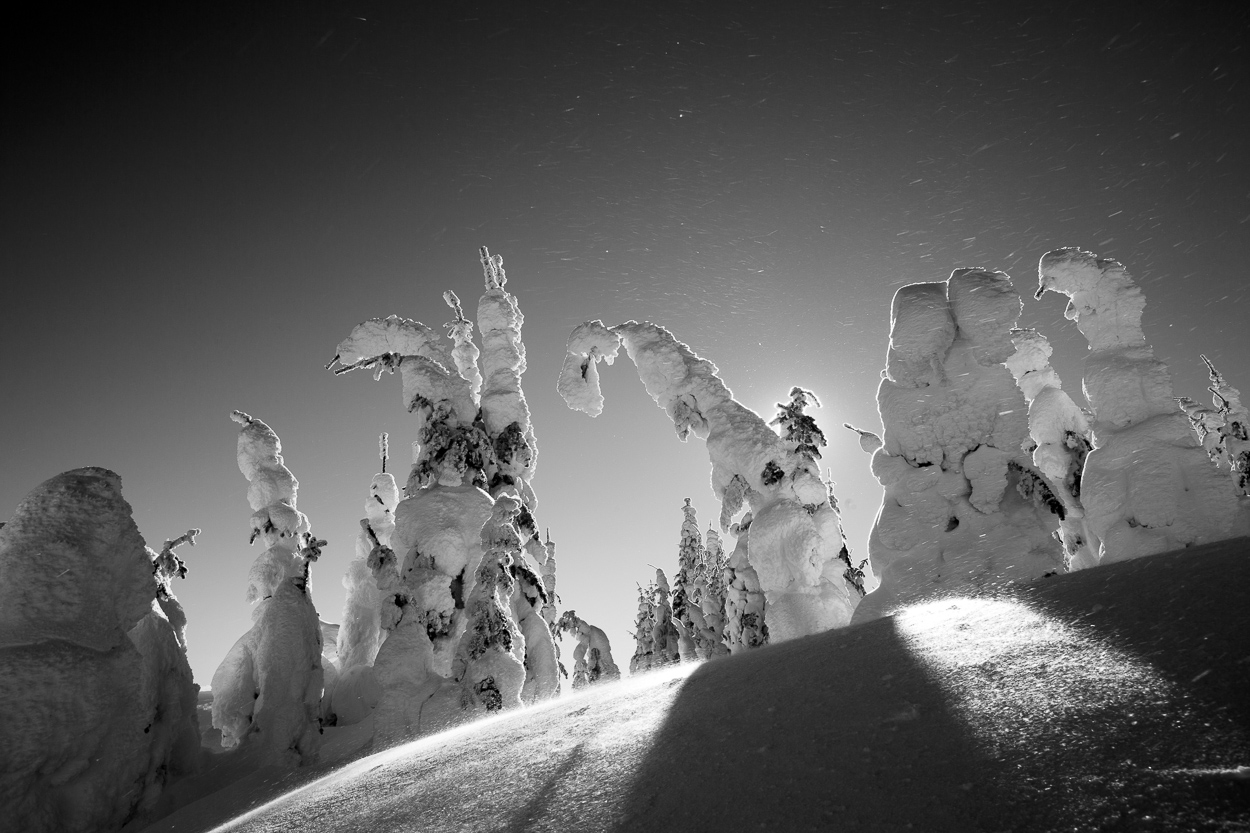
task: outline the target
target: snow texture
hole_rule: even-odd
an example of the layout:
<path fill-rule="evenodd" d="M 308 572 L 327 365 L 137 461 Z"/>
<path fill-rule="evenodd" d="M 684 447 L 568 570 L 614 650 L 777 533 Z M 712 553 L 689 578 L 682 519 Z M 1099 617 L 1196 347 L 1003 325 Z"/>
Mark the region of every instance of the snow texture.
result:
<path fill-rule="evenodd" d="M 1085 529 L 1100 564 L 1117 561 L 1244 534 L 1246 513 L 1239 511 L 1237 495 L 1228 480 L 1218 474 L 1196 439 L 1183 412 L 1175 404 L 1168 368 L 1154 356 L 1140 325 L 1146 300 L 1123 265 L 1073 247 L 1051 251 L 1040 258 L 1038 297 L 1051 290 L 1070 298 L 1064 317 L 1074 321 L 1089 342 L 1090 352 L 1085 361 L 1084 391 L 1093 413 L 1093 448 L 1086 458 L 1081 482 Z"/>
<path fill-rule="evenodd" d="M 884 433 L 872 459 L 872 471 L 885 489 L 883 504 L 869 539 L 869 558 L 881 584 L 860 604 L 856 620 L 872 618 L 899 604 L 939 592 L 966 590 L 1035 578 L 1062 567 L 1061 551 L 1052 537 L 1060 519 L 1033 486 L 1041 480 L 1023 447 L 1028 437 L 1028 409 L 1005 361 L 1013 355 L 1012 331 L 1023 305 L 1005 273 L 959 268 L 947 281 L 904 286 L 894 295 L 886 370 L 877 395 Z M 875 435 L 859 431 L 864 449 L 876 447 Z"/>
<path fill-rule="evenodd" d="M 710 460 L 712 489 L 722 502 L 722 526 L 746 503 L 755 515 L 750 552 L 751 564 L 766 595 L 773 638 L 780 641 L 847 624 L 859 596 L 849 589 L 837 566 L 842 543 L 840 527 L 828 499 L 828 491 L 814 462 L 783 442 L 760 416 L 734 400 L 712 363 L 699 357 L 659 325 L 631 321 L 611 328 L 595 320 L 578 326 L 570 336 L 558 388 L 568 406 L 594 415 L 601 412 L 603 401 L 594 367 L 599 359 L 611 363 L 623 345 L 653 400 L 669 415 L 681 440 L 691 433 L 706 440 Z"/>
<path fill-rule="evenodd" d="M 151 808 L 169 782 L 197 766 L 198 738 L 194 723 L 195 688 L 186 659 L 181 625 L 172 624 L 157 596 L 162 576 L 154 576 L 154 552 L 146 548 L 121 493 L 121 478 L 106 469 L 90 467 L 66 472 L 41 484 L 20 503 L 12 520 L 0 527 L 0 699 L 6 710 L 0 729 L 0 795 L 5 829 L 28 831 L 91 831 L 117 828 Z M 172 594 L 165 605 L 185 622 Z"/>

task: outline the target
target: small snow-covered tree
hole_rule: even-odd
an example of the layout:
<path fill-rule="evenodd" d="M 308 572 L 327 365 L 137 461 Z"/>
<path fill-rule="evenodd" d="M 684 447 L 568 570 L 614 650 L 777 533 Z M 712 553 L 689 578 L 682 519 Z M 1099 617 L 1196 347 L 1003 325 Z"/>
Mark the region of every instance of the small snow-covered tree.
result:
<path fill-rule="evenodd" d="M 1245 534 L 1246 515 L 1238 511 L 1237 494 L 1210 464 L 1173 397 L 1170 374 L 1148 344 L 1140 324 L 1146 300 L 1123 264 L 1074 247 L 1047 252 L 1040 260 L 1038 298 L 1050 290 L 1069 297 L 1066 315 L 1089 341 L 1090 352 L 1085 360 L 1084 390 L 1093 414 L 1094 445 L 1085 460 L 1081 481 L 1084 528 L 1100 565 Z"/>
<path fill-rule="evenodd" d="M 580 619 L 574 610 L 566 610 L 557 623 L 557 630 L 562 633 L 573 633 L 578 643 L 574 651 L 574 667 L 573 688 L 577 689 L 588 685 L 620 679 L 620 672 L 613 659 L 609 640 L 603 630 Z"/>
<path fill-rule="evenodd" d="M 680 662 L 679 632 L 675 624 L 670 598 L 672 592 L 666 576 L 662 570 L 657 567 L 653 605 L 654 616 L 652 627 L 652 641 L 654 648 L 652 667 L 668 665 Z"/>
<path fill-rule="evenodd" d="M 656 663 L 656 655 L 654 639 L 656 586 L 653 582 L 645 587 L 639 585 L 637 611 L 634 626 L 635 651 L 630 661 L 629 669 L 631 675 L 639 674 L 653 667 Z M 576 688 L 576 677 L 574 683 Z"/>
<path fill-rule="evenodd" d="M 708 658 L 728 654 L 729 649 L 725 642 L 726 616 L 726 594 L 725 573 L 728 565 L 720 535 L 714 527 L 709 526 L 705 536 L 703 561 L 700 566 L 699 574 L 702 589 L 700 603 L 704 626 L 696 643 L 696 652 L 701 658 L 705 651 Z"/>

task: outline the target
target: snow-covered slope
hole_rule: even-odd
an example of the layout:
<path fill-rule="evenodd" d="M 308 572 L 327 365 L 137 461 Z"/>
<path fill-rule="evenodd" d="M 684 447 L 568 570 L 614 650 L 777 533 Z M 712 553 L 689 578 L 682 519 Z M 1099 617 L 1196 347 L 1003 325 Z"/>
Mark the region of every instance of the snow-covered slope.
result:
<path fill-rule="evenodd" d="M 294 774 L 236 785 L 168 817 L 149 831 L 247 830 L 389 831 L 864 830 L 1232 830 L 1250 826 L 1250 639 L 1250 539 L 1240 539 L 1035 581 L 1003 596 L 975 599 L 951 597 L 905 608 L 896 615 L 706 663 L 672 668 L 427 738 L 357 761 L 300 787 Z"/>

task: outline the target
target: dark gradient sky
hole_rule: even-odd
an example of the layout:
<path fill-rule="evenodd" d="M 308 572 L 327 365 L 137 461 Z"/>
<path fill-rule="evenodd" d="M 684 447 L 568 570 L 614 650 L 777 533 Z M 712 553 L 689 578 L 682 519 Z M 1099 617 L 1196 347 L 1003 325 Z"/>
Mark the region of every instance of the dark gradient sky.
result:
<path fill-rule="evenodd" d="M 5 516 L 34 485 L 62 470 L 93 463 L 115 469 L 151 546 L 196 525 L 205 530 L 178 592 L 189 612 L 193 667 L 201 685 L 250 621 L 242 596 L 248 564 L 246 486 L 234 463 L 234 407 L 271 423 L 301 484 L 299 505 L 331 547 L 314 577 L 321 617 L 334 621 L 380 431 L 391 431 L 398 463 L 413 434 L 395 379 L 335 378 L 321 368 L 355 322 L 395 312 L 437 326 L 449 318 L 440 293 L 453 288 L 472 310 L 481 287 L 477 245 L 501 254 L 523 311 L 530 362 L 525 382 L 539 442 L 538 517 L 558 542 L 563 602 L 608 630 L 620 660 L 629 657 L 634 584 L 675 563 L 683 497 L 693 497 L 703 523 L 716 516 L 701 442 L 681 446 L 628 365 L 605 370 L 606 414 L 597 421 L 566 411 L 553 389 L 567 333 L 585 318 L 657 320 L 712 361 L 742 402 L 767 413 L 794 383 L 815 389 L 854 552 L 862 557 L 880 493 L 846 421 L 877 428 L 874 395 L 887 344 L 889 299 L 901 284 L 944 278 L 959 265 L 1005 269 L 1027 300 L 1023 320 L 1050 335 L 1067 388 L 1077 393 L 1084 344 L 1056 295 L 1032 301 L 1037 257 L 1054 246 L 1078 245 L 1124 261 L 1147 293 L 1146 334 L 1172 368 L 1178 393 L 1206 399 L 1200 351 L 1250 393 L 1246 252 L 1250 245 L 1249 12 L 1236 3 L 1049 4 L 1041 11 L 1008 4 L 791 4 L 784 13 L 757 3 L 447 4 L 348 2 L 112 10 L 26 12 L 7 23 L 0 184 L 0 331 L 6 359 L 0 373 L 0 508 Z"/>

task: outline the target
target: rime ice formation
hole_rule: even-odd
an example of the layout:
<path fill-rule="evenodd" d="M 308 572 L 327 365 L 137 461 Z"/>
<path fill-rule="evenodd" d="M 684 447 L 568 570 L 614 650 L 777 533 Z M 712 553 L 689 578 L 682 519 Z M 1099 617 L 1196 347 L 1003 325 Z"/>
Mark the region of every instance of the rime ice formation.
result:
<path fill-rule="evenodd" d="M 1073 247 L 1051 251 L 1040 258 L 1037 297 L 1052 290 L 1070 298 L 1064 314 L 1087 338 L 1091 352 L 1085 360 L 1084 391 L 1094 415 L 1094 447 L 1086 458 L 1081 481 L 1085 531 L 1100 563 L 1113 562 L 1240 535 L 1237 496 L 1211 464 L 1197 442 L 1183 413 L 1175 405 L 1168 368 L 1154 356 L 1140 325 L 1145 299 L 1122 264 Z"/>
<path fill-rule="evenodd" d="M 762 646 L 771 641 L 764 595 L 756 572 L 751 565 L 748 552 L 748 538 L 753 519 L 749 511 L 731 531 L 737 536 L 737 544 L 724 569 L 725 607 L 724 643 L 731 653 L 738 653 Z"/>
<path fill-rule="evenodd" d="M 723 529 L 746 502 L 752 511 L 750 562 L 767 600 L 769 624 L 774 640 L 791 638 L 847 624 L 859 597 L 846 582 L 839 554 L 843 546 L 836 515 L 828 501 L 828 490 L 813 462 L 782 440 L 759 416 L 735 401 L 709 361 L 701 359 L 664 329 L 653 324 L 630 322 L 609 328 L 596 320 L 579 325 L 570 335 L 557 389 L 570 407 L 594 416 L 601 412 L 603 400 L 595 366 L 600 359 L 612 364 L 622 345 L 636 365 L 647 392 L 673 421 L 679 438 L 684 440 L 691 432 L 707 441 L 713 490 L 722 502 Z"/>
<path fill-rule="evenodd" d="M 1042 482 L 1022 447 L 1028 436 L 1027 404 L 1004 363 L 1014 352 L 1011 333 L 1023 305 L 1005 273 L 960 268 L 946 281 L 900 287 L 893 300 L 887 367 L 878 392 L 878 406 L 884 428 L 881 447 L 875 450 L 871 469 L 885 489 L 883 504 L 869 539 L 869 557 L 881 583 L 860 605 L 856 620 L 874 617 L 899 604 L 936 592 L 978 588 L 1004 581 L 1032 579 L 1062 567 L 1061 551 L 1051 535 L 1059 521 L 1035 486 Z M 865 448 L 875 446 L 875 436 L 860 431 Z"/>
<path fill-rule="evenodd" d="M 1204 449 L 1216 467 L 1231 476 L 1236 494 L 1240 497 L 1250 496 L 1250 412 L 1240 401 L 1240 392 L 1229 384 L 1206 356 L 1202 355 L 1202 359 L 1208 368 L 1211 384 L 1208 390 L 1212 393 L 1214 409 L 1206 408 L 1188 397 L 1180 397 L 1176 399 L 1186 414 Z"/>
<path fill-rule="evenodd" d="M 514 521 L 521 508 L 520 501 L 510 496 L 501 496 L 494 504 L 491 516 L 481 529 L 483 555 L 466 603 L 467 626 L 458 648 L 453 667 L 455 679 L 461 683 L 463 698 L 471 703 L 470 709 L 490 712 L 519 706 L 526 673 L 524 665 L 524 638 L 509 615 L 508 600 L 514 588 L 510 568 L 520 553 L 520 541 Z"/>
<path fill-rule="evenodd" d="M 66 472 L 43 483 L 20 503 L 12 520 L 0 527 L 0 699 L 6 711 L 0 725 L 0 797 L 5 829 L 39 832 L 114 830 L 152 807 L 168 782 L 194 769 L 199 759 L 194 713 L 196 691 L 185 655 L 184 617 L 168 587 L 161 588 L 178 569 L 173 540 L 159 555 L 146 547 L 121 494 L 120 477 L 106 469 L 90 467 Z"/>
<path fill-rule="evenodd" d="M 1044 475 L 1051 494 L 1063 507 L 1055 512 L 1060 518 L 1060 536 L 1064 546 L 1066 565 L 1070 571 L 1097 565 L 1097 554 L 1090 546 L 1084 528 L 1084 511 L 1081 501 L 1081 479 L 1085 459 L 1091 446 L 1091 432 L 1087 415 L 1062 389 L 1060 379 L 1048 362 L 1052 349 L 1047 339 L 1034 329 L 1012 330 L 1012 338 L 1017 350 L 1006 362 L 1028 404 L 1030 440 L 1026 441 L 1025 451 L 1031 453 L 1034 466 Z"/>
<path fill-rule="evenodd" d="M 261 762 L 290 768 L 314 761 L 319 742 L 323 682 L 321 623 L 309 594 L 308 571 L 325 542 L 310 537 L 308 519 L 296 509 L 297 482 L 283 462 L 279 438 L 265 423 L 237 410 L 230 417 L 241 426 L 238 441 L 238 466 L 249 482 L 248 501 L 255 511 L 252 517 L 253 540 L 259 535 L 266 549 L 249 572 L 248 600 L 260 600 L 252 612 L 253 627 L 236 642 L 213 675 L 212 725 L 221 732 L 222 747 L 255 749 Z"/>
<path fill-rule="evenodd" d="M 578 644 L 574 651 L 574 667 L 573 688 L 576 689 L 602 682 L 620 679 L 620 672 L 613 659 L 609 640 L 603 630 L 580 619 L 573 610 L 568 610 L 561 617 L 557 624 L 557 631 L 571 633 L 576 637 Z"/>
<path fill-rule="evenodd" d="M 537 570 L 523 560 L 522 551 L 554 582 L 554 563 L 536 531 L 532 486 L 536 447 L 521 383 L 526 357 L 520 334 L 523 319 L 514 297 L 506 291 L 502 258 L 480 250 L 485 287 L 477 308 L 482 351 L 472 341 L 473 325 L 465 318 L 458 297 L 450 291 L 443 296 L 456 318 L 445 326 L 452 347 L 422 323 L 394 317 L 360 323 L 336 351 L 337 373 L 359 368 L 399 371 L 404 381 L 404 405 L 418 416 L 418 451 L 402 500 L 394 509 L 394 532 L 389 543 L 373 539 L 367 559 L 379 595 L 380 642 L 373 673 L 381 694 L 374 715 L 378 733 L 393 738 L 422 734 L 458 721 L 481 705 L 491 710 L 514 702 L 508 668 L 480 669 L 506 662 L 493 652 L 466 648 L 474 626 L 496 602 L 516 639 L 510 643 L 522 675 L 517 694 L 529 702 L 558 693 L 559 668 L 548 620 L 555 620 L 554 602 Z M 483 561 L 484 526 L 506 498 L 516 551 L 502 567 Z M 496 589 L 476 586 L 481 572 L 489 569 Z M 496 670 L 501 676 L 494 683 L 485 682 Z M 466 682 L 464 674 L 486 676 Z"/>

